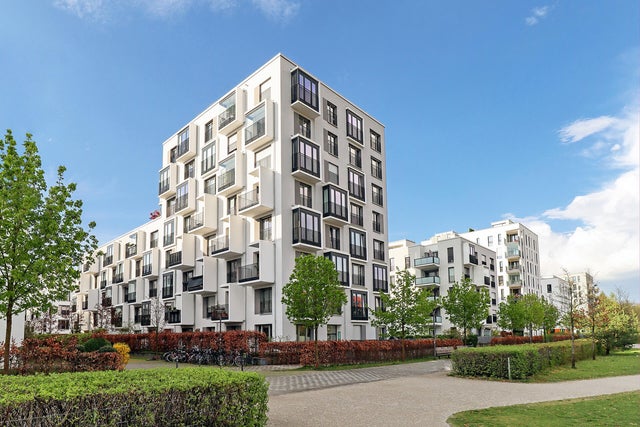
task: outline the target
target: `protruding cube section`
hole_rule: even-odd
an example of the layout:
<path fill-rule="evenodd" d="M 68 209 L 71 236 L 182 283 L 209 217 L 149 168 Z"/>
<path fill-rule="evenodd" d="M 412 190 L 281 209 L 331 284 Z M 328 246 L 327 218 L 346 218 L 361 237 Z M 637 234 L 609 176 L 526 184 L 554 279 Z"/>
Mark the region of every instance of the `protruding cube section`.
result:
<path fill-rule="evenodd" d="M 319 99 L 319 88 L 318 81 L 310 76 L 306 73 L 298 68 L 295 68 L 291 74 L 291 107 L 296 111 L 308 117 L 314 118 L 320 116 Z"/>
<path fill-rule="evenodd" d="M 177 135 L 177 144 L 176 161 L 178 162 L 185 163 L 192 159 L 196 156 L 197 140 L 197 127 L 195 124 L 191 123 Z"/>
<path fill-rule="evenodd" d="M 300 136 L 297 136 L 292 139 L 292 175 L 298 179 L 303 180 L 309 183 L 314 184 L 320 181 L 320 151 L 319 146 Z"/>
<path fill-rule="evenodd" d="M 244 157 L 242 153 L 236 152 L 234 154 L 219 163 L 219 168 L 217 180 L 218 190 L 218 194 L 225 197 L 244 188 L 245 177 Z"/>
<path fill-rule="evenodd" d="M 217 293 L 218 281 L 218 261 L 216 258 L 208 257 L 204 257 L 201 275 L 190 278 L 186 284 L 186 291 L 196 294 L 211 295 Z"/>
<path fill-rule="evenodd" d="M 173 252 L 166 254 L 165 263 L 165 268 L 170 269 L 192 269 L 195 265 L 195 236 L 190 234 L 184 234 L 178 238 L 177 246 L 179 249 Z"/>
<path fill-rule="evenodd" d="M 168 165 L 159 172 L 159 197 L 166 199 L 174 195 L 175 195 L 178 176 L 177 167 L 176 163 L 171 163 Z"/>
<path fill-rule="evenodd" d="M 274 174 L 272 170 L 261 166 L 259 166 L 250 173 L 258 179 L 253 185 L 252 190 L 243 193 L 238 196 L 238 207 L 240 215 L 256 218 L 263 215 L 268 212 L 272 211 L 274 207 Z"/>
<path fill-rule="evenodd" d="M 218 222 L 218 197 L 211 194 L 203 193 L 199 198 L 199 211 L 185 218 L 185 231 L 188 233 L 192 233 L 198 235 L 206 235 L 216 231 Z"/>
<path fill-rule="evenodd" d="M 209 256 L 225 259 L 229 259 L 237 257 L 244 253 L 244 240 L 245 236 L 244 221 L 242 217 L 236 215 L 232 215 L 227 218 L 229 224 L 222 235 L 209 241 Z"/>
<path fill-rule="evenodd" d="M 237 89 L 231 93 L 220 102 L 220 106 L 222 107 L 222 111 L 218 116 L 218 133 L 228 136 L 242 124 L 244 120 L 244 91 Z"/>
<path fill-rule="evenodd" d="M 270 241 L 261 240 L 250 245 L 258 249 L 252 254 L 247 254 L 247 258 L 253 256 L 253 263 L 240 266 L 238 273 L 238 282 L 242 284 L 255 286 L 274 283 L 275 277 L 275 254 L 274 243 Z"/>
<path fill-rule="evenodd" d="M 176 195 L 175 212 L 184 215 L 196 211 L 196 183 L 194 178 L 189 178 L 176 187 Z"/>
<path fill-rule="evenodd" d="M 246 114 L 246 120 L 244 132 L 244 139 L 245 147 L 255 152 L 272 141 L 274 137 L 274 123 L 273 102 L 269 100 L 265 100 L 258 106 Z"/>

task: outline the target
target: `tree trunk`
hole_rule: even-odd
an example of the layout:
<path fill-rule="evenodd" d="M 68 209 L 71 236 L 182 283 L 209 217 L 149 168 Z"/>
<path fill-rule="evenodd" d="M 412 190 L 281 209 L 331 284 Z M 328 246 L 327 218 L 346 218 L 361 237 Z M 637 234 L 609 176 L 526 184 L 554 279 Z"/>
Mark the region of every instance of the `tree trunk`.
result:
<path fill-rule="evenodd" d="M 530 322 L 529 327 L 529 342 L 532 343 L 533 343 L 532 336 L 533 338 L 533 326 Z"/>
<path fill-rule="evenodd" d="M 401 342 L 401 359 L 404 363 L 405 359 L 405 334 L 405 327 L 406 326 L 402 325 Z"/>
<path fill-rule="evenodd" d="M 3 367 L 3 372 L 8 375 L 9 372 L 9 364 L 10 360 L 11 340 L 12 325 L 13 309 L 13 303 L 9 302 L 6 313 L 6 321 L 5 338 L 3 356 L 4 354 Z"/>
<path fill-rule="evenodd" d="M 319 366 L 319 359 L 318 340 L 318 328 L 317 324 L 314 328 L 314 343 L 315 363 L 316 370 Z"/>
<path fill-rule="evenodd" d="M 571 367 L 572 369 L 576 369 L 575 350 L 575 343 L 574 326 L 574 322 L 572 317 L 570 324 L 571 324 Z"/>
<path fill-rule="evenodd" d="M 592 341 L 592 360 L 596 360 L 596 355 L 595 336 L 595 325 L 596 324 L 592 323 L 591 333 Z"/>

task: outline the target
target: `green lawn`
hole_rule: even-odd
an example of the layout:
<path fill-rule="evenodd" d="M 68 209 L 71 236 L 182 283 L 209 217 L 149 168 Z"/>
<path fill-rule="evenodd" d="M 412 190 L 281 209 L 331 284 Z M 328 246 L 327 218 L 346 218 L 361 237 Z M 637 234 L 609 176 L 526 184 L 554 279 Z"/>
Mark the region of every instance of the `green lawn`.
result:
<path fill-rule="evenodd" d="M 595 361 L 591 360 L 584 360 L 576 362 L 576 369 L 572 369 L 570 365 L 555 367 L 535 375 L 527 380 L 529 382 L 553 382 L 607 377 L 616 376 L 640 374 L 640 350 L 628 350 L 613 352 L 608 356 L 598 356 Z"/>
<path fill-rule="evenodd" d="M 451 426 L 515 426 L 519 425 L 538 426 L 640 426 L 640 391 L 627 393 L 533 404 L 499 407 L 461 412 L 453 415 L 447 420 Z M 640 350 L 628 350 L 615 352 L 608 356 L 598 356 L 596 360 L 585 360 L 577 362 L 575 370 L 569 366 L 557 367 L 529 378 L 527 382 L 555 382 L 616 376 L 640 374 Z"/>
<path fill-rule="evenodd" d="M 451 416 L 447 421 L 452 426 L 476 427 L 487 426 L 495 427 L 508 426 L 546 427 L 551 426 L 557 427 L 570 426 L 640 426 L 640 391 L 587 398 L 504 407 L 497 407 L 486 409 L 461 412 Z"/>

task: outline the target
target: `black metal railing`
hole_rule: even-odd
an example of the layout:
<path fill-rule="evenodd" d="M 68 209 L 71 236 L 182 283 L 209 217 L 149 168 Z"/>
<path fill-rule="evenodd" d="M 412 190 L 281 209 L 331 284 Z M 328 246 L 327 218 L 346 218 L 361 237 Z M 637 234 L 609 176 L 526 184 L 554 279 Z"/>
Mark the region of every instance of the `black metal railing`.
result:
<path fill-rule="evenodd" d="M 354 320 L 368 320 L 368 308 L 364 307 L 352 307 L 351 312 L 351 319 Z"/>
<path fill-rule="evenodd" d="M 238 272 L 238 282 L 244 282 L 259 279 L 259 262 L 239 267 Z"/>
<path fill-rule="evenodd" d="M 266 133 L 265 119 L 262 118 L 251 125 L 245 129 L 245 145 L 248 144 L 262 136 Z"/>
<path fill-rule="evenodd" d="M 218 130 L 222 129 L 230 123 L 234 121 L 236 117 L 236 108 L 235 104 L 230 106 L 218 116 Z"/>
<path fill-rule="evenodd" d="M 235 168 L 228 170 L 222 174 L 218 177 L 218 191 L 220 191 L 230 187 L 234 185 L 235 183 Z"/>
<path fill-rule="evenodd" d="M 166 268 L 181 264 L 182 262 L 182 251 L 181 251 L 176 252 L 167 254 L 166 263 Z"/>

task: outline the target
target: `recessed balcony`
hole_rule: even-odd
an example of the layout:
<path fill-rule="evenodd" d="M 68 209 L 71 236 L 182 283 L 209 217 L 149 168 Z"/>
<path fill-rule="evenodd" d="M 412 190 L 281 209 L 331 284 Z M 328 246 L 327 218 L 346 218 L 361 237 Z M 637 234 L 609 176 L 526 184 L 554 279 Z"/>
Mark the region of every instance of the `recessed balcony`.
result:
<path fill-rule="evenodd" d="M 160 171 L 159 190 L 159 197 L 165 199 L 166 199 L 175 195 L 178 175 L 177 172 L 177 166 L 175 163 L 171 163 Z"/>
<path fill-rule="evenodd" d="M 244 91 L 240 90 L 235 90 L 221 101 L 220 104 L 222 111 L 218 116 L 218 133 L 228 136 L 240 126 L 243 124 L 244 118 Z"/>
<path fill-rule="evenodd" d="M 191 269 L 195 266 L 195 236 L 188 234 L 183 234 L 179 239 L 180 250 L 166 254 L 165 261 L 165 269 L 180 269 L 182 270 Z"/>
<path fill-rule="evenodd" d="M 259 166 L 255 171 L 258 175 L 258 181 L 257 185 L 253 190 L 242 193 L 238 197 L 238 210 L 239 214 L 253 218 L 261 217 L 266 213 L 272 211 L 274 207 L 274 186 L 273 171 Z"/>
<path fill-rule="evenodd" d="M 255 152 L 267 145 L 274 139 L 274 124 L 273 102 L 269 100 L 265 100 L 261 104 L 246 115 L 244 134 L 244 142 L 246 148 Z"/>
<path fill-rule="evenodd" d="M 237 152 L 219 163 L 219 171 L 217 177 L 217 189 L 219 195 L 226 197 L 240 190 L 244 187 L 245 181 L 244 158 L 242 153 Z"/>
<path fill-rule="evenodd" d="M 506 268 L 506 272 L 510 274 L 520 273 L 520 263 L 518 262 L 508 262 Z"/>
<path fill-rule="evenodd" d="M 225 259 L 235 258 L 245 252 L 244 241 L 244 222 L 243 218 L 236 215 L 232 215 L 228 217 L 229 228 L 225 230 L 225 234 L 220 236 L 215 239 L 209 240 L 209 246 L 208 251 L 210 256 Z"/>
<path fill-rule="evenodd" d="M 512 290 L 516 290 L 522 288 L 522 281 L 520 280 L 511 280 L 507 281 L 507 286 Z"/>
<path fill-rule="evenodd" d="M 197 126 L 194 124 L 190 124 L 187 128 L 178 134 L 178 140 L 176 156 L 176 161 L 178 162 L 185 163 L 192 159 L 196 156 Z M 185 137 L 184 132 L 187 132 Z"/>
<path fill-rule="evenodd" d="M 189 292 L 194 294 L 211 295 L 215 294 L 217 292 L 218 282 L 218 276 L 217 259 L 210 257 L 204 257 L 202 274 L 199 276 L 193 277 L 186 282 L 186 288 L 183 287 L 183 291 Z"/>
<path fill-rule="evenodd" d="M 258 261 L 254 263 L 240 266 L 238 270 L 238 282 L 243 285 L 249 285 L 254 286 L 258 285 L 273 284 L 275 279 L 275 254 L 274 243 L 270 241 L 259 241 L 251 245 L 258 248 Z"/>
<path fill-rule="evenodd" d="M 414 267 L 423 271 L 438 270 L 440 266 L 440 261 L 439 257 L 433 256 L 425 256 L 427 257 L 417 258 L 414 261 Z"/>
<path fill-rule="evenodd" d="M 171 310 L 166 312 L 165 313 L 165 321 L 169 324 L 177 324 L 181 323 L 181 310 Z"/>

